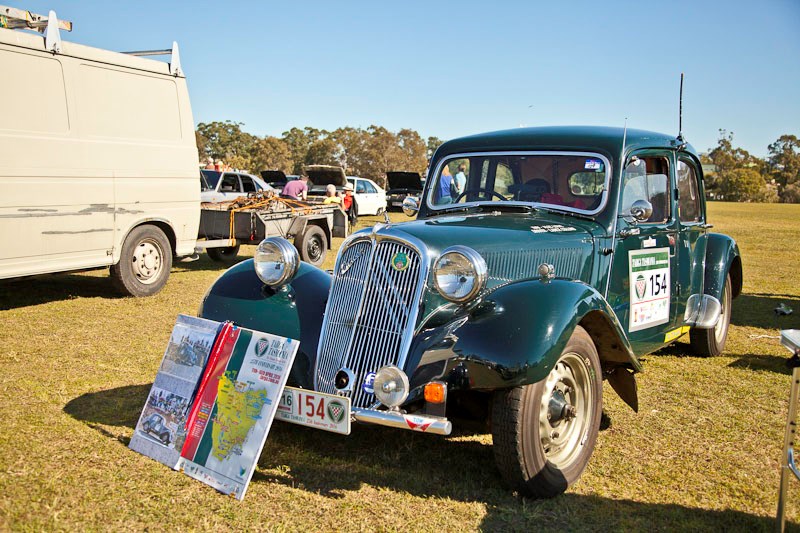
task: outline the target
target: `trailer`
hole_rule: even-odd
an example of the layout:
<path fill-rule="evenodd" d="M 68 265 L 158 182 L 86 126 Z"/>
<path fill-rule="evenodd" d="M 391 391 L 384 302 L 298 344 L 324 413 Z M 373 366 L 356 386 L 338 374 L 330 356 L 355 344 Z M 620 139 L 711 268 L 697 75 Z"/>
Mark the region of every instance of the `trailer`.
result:
<path fill-rule="evenodd" d="M 241 197 L 232 202 L 202 203 L 198 239 L 197 252 L 205 250 L 211 259 L 220 262 L 232 262 L 238 253 L 241 244 L 258 244 L 265 238 L 277 236 L 292 240 L 302 260 L 317 266 L 321 266 L 331 245 L 333 237 L 346 237 L 349 231 L 347 217 L 338 205 L 294 200 L 275 196 L 270 190 L 246 197 Z"/>

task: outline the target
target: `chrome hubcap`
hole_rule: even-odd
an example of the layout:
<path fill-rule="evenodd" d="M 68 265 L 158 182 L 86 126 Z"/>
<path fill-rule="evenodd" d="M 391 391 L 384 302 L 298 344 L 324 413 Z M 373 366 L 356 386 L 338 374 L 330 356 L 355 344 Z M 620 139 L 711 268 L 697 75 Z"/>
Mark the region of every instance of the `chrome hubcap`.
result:
<path fill-rule="evenodd" d="M 587 361 L 577 353 L 566 353 L 558 361 L 546 379 L 539 412 L 539 433 L 543 450 L 548 461 L 558 468 L 564 468 L 573 462 L 587 437 L 590 423 L 593 417 L 594 395 L 592 387 L 591 371 Z"/>
<path fill-rule="evenodd" d="M 133 272 L 139 282 L 145 284 L 150 284 L 156 281 L 161 270 L 162 266 L 162 251 L 158 243 L 151 239 L 147 239 L 140 242 L 134 251 L 132 261 Z"/>

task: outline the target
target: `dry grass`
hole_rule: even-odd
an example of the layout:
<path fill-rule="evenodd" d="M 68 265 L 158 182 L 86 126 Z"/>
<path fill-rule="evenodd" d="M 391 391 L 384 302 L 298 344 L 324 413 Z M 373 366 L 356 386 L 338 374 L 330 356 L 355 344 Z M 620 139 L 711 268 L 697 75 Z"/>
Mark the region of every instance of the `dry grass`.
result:
<path fill-rule="evenodd" d="M 776 510 L 780 455 L 790 376 L 783 364 L 786 354 L 775 339 L 756 336 L 778 334 L 770 310 L 781 300 L 799 311 L 784 326 L 800 328 L 800 291 L 797 287 L 800 205 L 711 204 L 711 221 L 738 240 L 744 257 L 745 294 L 736 301 L 726 357 L 710 359 L 693 358 L 683 342 L 644 358 L 645 372 L 639 376 L 640 413 L 634 414 L 607 389 L 606 406 L 614 425 L 600 435 L 594 457 L 580 482 L 562 497 L 547 501 L 526 501 L 506 492 L 494 468 L 489 435 L 465 433 L 445 438 L 379 428 L 357 427 L 349 438 L 276 423 L 244 502 L 237 502 L 126 448 L 178 312 L 194 314 L 202 295 L 222 270 L 208 259 L 176 266 L 165 291 L 149 299 L 111 297 L 109 280 L 102 271 L 0 283 L 0 367 L 2 418 L 0 425 L 0 530 L 130 529 L 410 530 L 770 530 Z M 789 512 L 793 527 L 800 518 L 799 483 L 793 483 Z"/>

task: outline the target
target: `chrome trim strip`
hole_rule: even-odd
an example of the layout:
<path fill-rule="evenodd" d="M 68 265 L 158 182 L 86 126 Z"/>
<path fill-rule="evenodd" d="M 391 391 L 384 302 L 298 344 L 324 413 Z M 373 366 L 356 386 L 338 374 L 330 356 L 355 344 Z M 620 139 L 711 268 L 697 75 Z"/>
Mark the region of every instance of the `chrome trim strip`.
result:
<path fill-rule="evenodd" d="M 445 162 L 455 159 L 488 156 L 546 156 L 550 155 L 573 156 L 584 156 L 601 158 L 606 166 L 603 191 L 601 201 L 597 208 L 591 211 L 577 209 L 564 206 L 534 202 L 507 201 L 509 205 L 540 205 L 546 208 L 568 213 L 572 212 L 587 215 L 595 215 L 599 213 L 605 208 L 609 198 L 611 174 L 611 163 L 604 155 L 592 152 L 572 151 L 501 151 L 499 152 L 468 152 L 448 155 L 439 161 L 433 174 L 434 177 L 439 176 Z M 427 195 L 425 199 L 428 208 L 435 212 L 445 209 L 451 209 L 454 205 L 461 206 L 478 205 L 485 202 L 468 202 L 456 204 L 447 204 L 436 206 L 433 202 L 434 190 L 438 183 L 431 182 L 433 186 L 427 187 Z"/>
<path fill-rule="evenodd" d="M 351 411 L 352 420 L 358 422 L 378 425 L 446 436 L 451 434 L 452 428 L 452 423 L 448 420 L 444 418 L 436 418 L 427 416 L 409 415 L 404 415 L 396 411 L 380 411 L 368 409 L 354 408 Z"/>

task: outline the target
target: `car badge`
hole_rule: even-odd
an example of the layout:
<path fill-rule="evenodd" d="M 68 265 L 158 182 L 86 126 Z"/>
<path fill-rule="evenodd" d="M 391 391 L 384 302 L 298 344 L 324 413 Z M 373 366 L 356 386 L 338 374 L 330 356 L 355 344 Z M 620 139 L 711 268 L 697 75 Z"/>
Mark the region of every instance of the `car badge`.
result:
<path fill-rule="evenodd" d="M 329 417 L 333 422 L 338 424 L 343 420 L 345 412 L 345 407 L 338 401 L 332 401 L 328 403 L 327 409 L 327 413 Z"/>
<path fill-rule="evenodd" d="M 407 255 L 402 252 L 398 252 L 392 257 L 391 262 L 392 267 L 397 271 L 403 271 L 408 268 L 410 262 Z"/>
<path fill-rule="evenodd" d="M 637 296 L 640 300 L 644 298 L 646 290 L 646 282 L 645 278 L 641 275 L 639 275 L 636 280 L 635 287 Z"/>
<path fill-rule="evenodd" d="M 338 275 L 339 273 L 340 277 L 350 270 L 350 269 L 361 256 L 361 251 L 352 257 L 349 261 L 340 267 Z"/>

